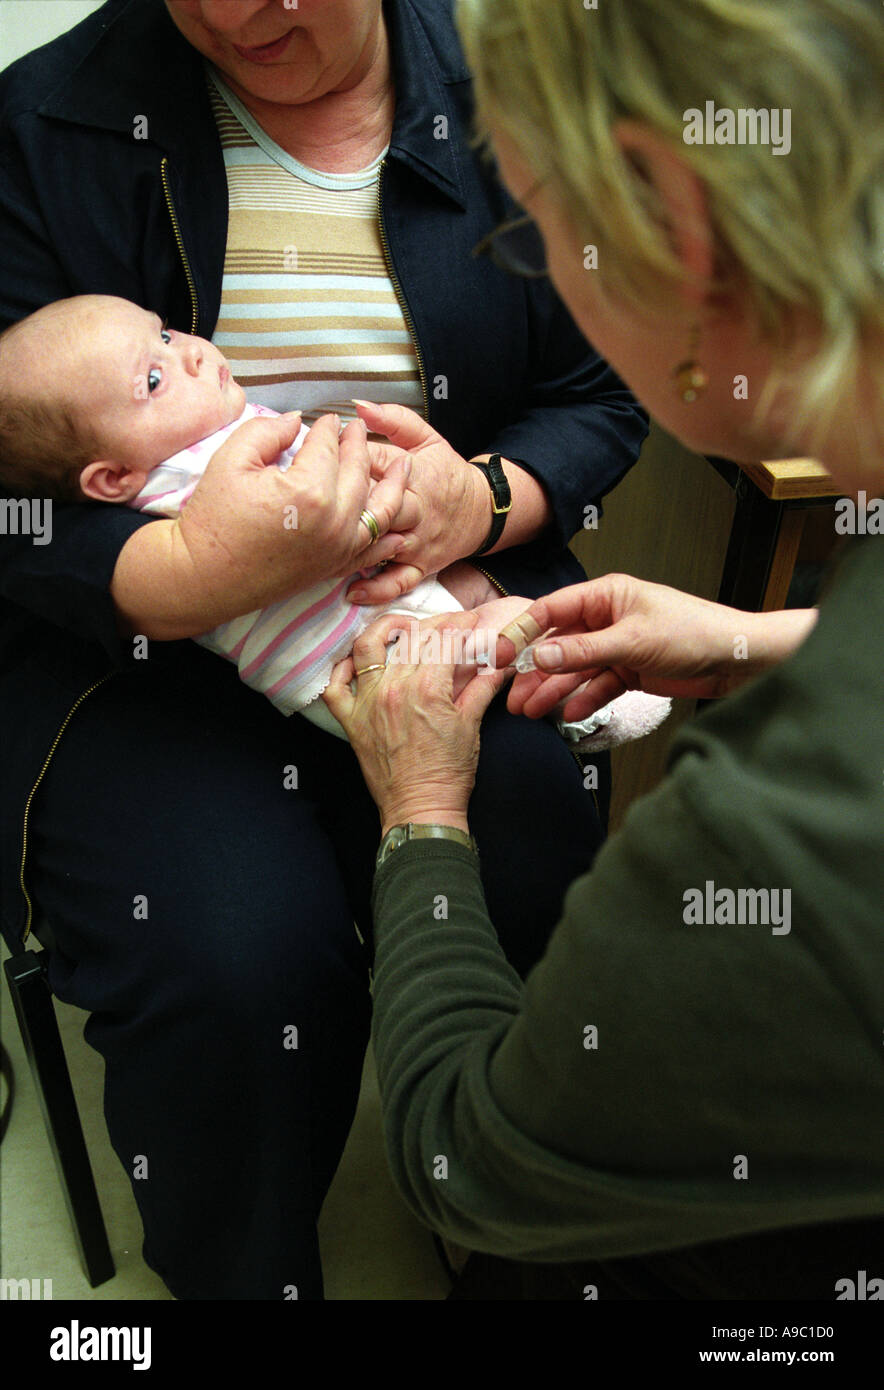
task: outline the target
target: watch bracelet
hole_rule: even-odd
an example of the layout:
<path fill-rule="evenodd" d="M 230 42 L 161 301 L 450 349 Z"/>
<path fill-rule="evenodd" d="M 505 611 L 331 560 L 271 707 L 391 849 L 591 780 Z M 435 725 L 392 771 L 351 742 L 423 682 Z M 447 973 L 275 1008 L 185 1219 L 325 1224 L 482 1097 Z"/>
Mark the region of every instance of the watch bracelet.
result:
<path fill-rule="evenodd" d="M 397 848 L 414 840 L 446 840 L 456 843 L 478 855 L 478 849 L 473 836 L 457 827 L 434 823 L 426 824 L 410 822 L 391 827 L 381 841 L 376 858 L 376 868 L 385 862 Z"/>

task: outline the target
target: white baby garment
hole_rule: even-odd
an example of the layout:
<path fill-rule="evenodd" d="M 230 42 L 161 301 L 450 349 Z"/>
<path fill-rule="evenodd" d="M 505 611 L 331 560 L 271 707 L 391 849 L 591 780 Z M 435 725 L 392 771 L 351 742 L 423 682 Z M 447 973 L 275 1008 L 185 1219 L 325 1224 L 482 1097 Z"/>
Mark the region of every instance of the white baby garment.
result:
<path fill-rule="evenodd" d="M 433 576 L 422 581 L 414 590 L 390 603 L 365 608 L 349 603 L 344 595 L 356 579 L 372 572 L 364 570 L 336 580 L 324 581 L 281 602 L 239 617 L 196 639 L 202 645 L 237 664 L 242 681 L 265 694 L 285 714 L 301 713 L 327 731 L 347 737 L 320 697 L 329 682 L 334 665 L 349 654 L 358 636 L 372 623 L 388 613 L 422 618 L 463 609 L 461 604 Z M 143 489 L 129 504 L 139 510 L 166 517 L 175 517 L 188 502 L 211 457 L 233 432 L 249 418 L 278 413 L 262 406 L 247 404 L 241 416 L 233 423 L 171 457 L 150 472 Z M 276 460 L 277 468 L 289 469 L 308 432 L 304 425 L 293 445 Z"/>

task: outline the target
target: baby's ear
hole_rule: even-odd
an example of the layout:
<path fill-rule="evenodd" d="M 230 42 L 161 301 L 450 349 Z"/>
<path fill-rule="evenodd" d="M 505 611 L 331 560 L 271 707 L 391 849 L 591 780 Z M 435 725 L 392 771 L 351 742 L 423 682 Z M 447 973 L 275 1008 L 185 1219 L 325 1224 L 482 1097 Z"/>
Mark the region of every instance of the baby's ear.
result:
<path fill-rule="evenodd" d="M 108 460 L 99 460 L 87 464 L 81 471 L 79 478 L 80 489 L 85 496 L 94 500 L 115 503 L 124 503 L 130 501 L 141 491 L 147 476 L 145 470 L 135 470 Z"/>

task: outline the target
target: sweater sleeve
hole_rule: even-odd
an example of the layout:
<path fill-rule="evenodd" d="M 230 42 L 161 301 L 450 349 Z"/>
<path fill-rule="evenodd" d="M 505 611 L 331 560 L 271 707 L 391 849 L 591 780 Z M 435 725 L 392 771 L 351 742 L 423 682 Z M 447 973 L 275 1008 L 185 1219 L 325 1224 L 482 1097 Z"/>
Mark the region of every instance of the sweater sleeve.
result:
<path fill-rule="evenodd" d="M 572 885 L 547 953 L 523 987 L 503 956 L 484 906 L 478 861 L 466 849 L 440 844 L 403 846 L 378 871 L 375 889 L 375 1043 L 388 1152 L 397 1184 L 417 1217 L 472 1249 L 542 1261 L 611 1257 L 665 1249 L 762 1230 L 884 1211 L 884 1071 L 880 1055 L 881 980 L 874 1005 L 848 984 L 851 971 L 868 987 L 876 972 L 858 968 L 855 924 L 833 920 L 825 905 L 830 886 L 814 868 L 816 844 L 805 858 L 774 831 L 773 810 L 788 823 L 792 809 L 755 771 L 710 760 L 699 748 L 683 755 L 675 775 L 633 808 L 622 831 L 602 850 L 591 873 Z M 727 889 L 775 887 L 792 891 L 790 915 L 750 924 L 686 921 L 686 894 L 707 891 L 707 881 Z M 820 811 L 799 788 L 793 810 Z M 753 852 L 746 863 L 730 850 L 735 841 Z M 860 936 L 870 921 L 867 902 L 858 912 Z M 783 873 L 788 849 L 795 869 Z"/>

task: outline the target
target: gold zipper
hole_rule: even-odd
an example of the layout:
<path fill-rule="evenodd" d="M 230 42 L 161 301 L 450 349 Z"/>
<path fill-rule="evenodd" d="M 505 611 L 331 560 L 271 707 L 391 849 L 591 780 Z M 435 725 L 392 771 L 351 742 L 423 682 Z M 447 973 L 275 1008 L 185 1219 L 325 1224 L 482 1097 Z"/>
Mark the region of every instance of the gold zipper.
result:
<path fill-rule="evenodd" d="M 64 721 L 58 730 L 40 771 L 27 799 L 23 820 L 22 853 L 20 868 L 20 887 L 26 903 L 27 913 L 25 928 L 22 938 L 22 944 L 27 941 L 31 931 L 33 916 L 33 905 L 25 883 L 25 871 L 27 852 L 29 821 L 29 816 L 31 805 L 61 739 L 75 712 L 90 695 L 107 681 L 114 672 L 110 672 L 80 695 L 65 717 Z"/>
<path fill-rule="evenodd" d="M 192 303 L 192 317 L 191 334 L 195 334 L 198 323 L 198 303 L 195 285 L 181 234 L 176 212 L 169 187 L 167 171 L 168 157 L 163 157 L 161 164 L 161 176 L 166 202 L 183 265 Z"/>
<path fill-rule="evenodd" d="M 424 418 L 429 422 L 429 399 L 426 380 L 424 361 L 413 319 L 391 259 L 384 221 L 382 203 L 382 187 L 383 175 L 387 160 L 385 156 L 380 166 L 377 185 L 377 211 L 381 242 L 387 269 L 413 343 L 418 364 L 424 407 Z"/>
<path fill-rule="evenodd" d="M 487 578 L 502 596 L 511 596 L 508 590 L 502 586 L 500 582 L 485 569 L 481 566 L 477 564 L 472 560 L 468 560 L 469 563 Z"/>

